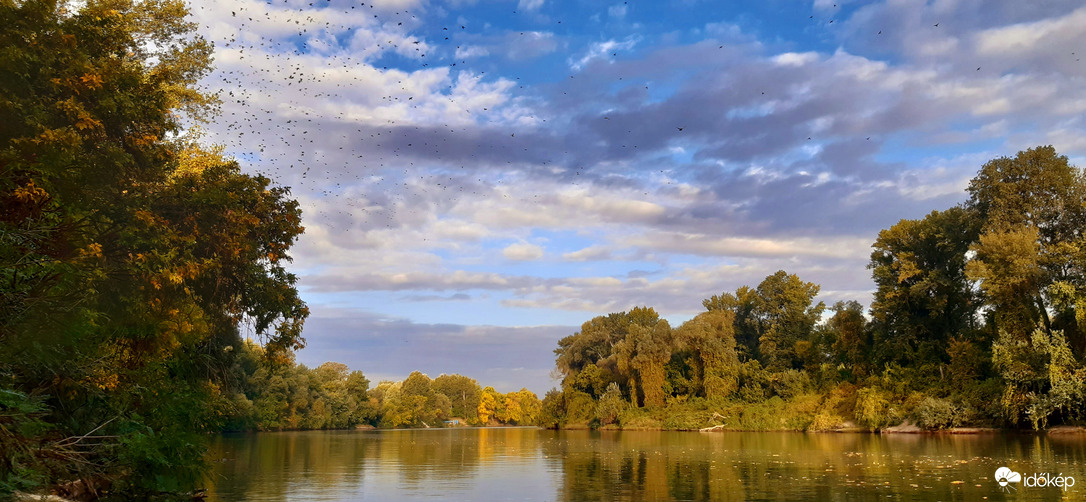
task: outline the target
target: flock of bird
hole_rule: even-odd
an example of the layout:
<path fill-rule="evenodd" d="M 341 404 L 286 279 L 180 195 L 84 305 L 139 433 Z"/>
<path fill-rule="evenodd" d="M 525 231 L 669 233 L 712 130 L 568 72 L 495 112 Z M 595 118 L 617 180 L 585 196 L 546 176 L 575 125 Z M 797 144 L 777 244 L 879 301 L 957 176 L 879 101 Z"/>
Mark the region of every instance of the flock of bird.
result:
<path fill-rule="evenodd" d="M 516 189 L 500 190 L 503 179 L 515 180 L 549 172 L 557 183 L 584 184 L 598 179 L 591 166 L 577 161 L 560 139 L 551 158 L 535 158 L 535 167 L 525 167 L 518 154 L 537 150 L 548 134 L 539 128 L 523 128 L 510 118 L 514 107 L 508 100 L 459 100 L 457 76 L 475 79 L 475 85 L 487 85 L 485 69 L 470 71 L 468 57 L 452 57 L 480 37 L 468 21 L 428 29 L 417 16 L 406 10 L 390 11 L 365 3 L 337 6 L 329 0 L 313 2 L 247 2 L 226 7 L 210 2 L 193 6 L 203 33 L 217 33 L 217 70 L 203 85 L 219 94 L 225 106 L 214 141 L 226 143 L 227 149 L 251 168 L 293 188 L 294 193 L 316 202 L 317 217 L 334 216 L 327 223 L 346 233 L 354 226 L 397 228 L 405 211 L 415 214 L 437 206 L 452 207 L 466 194 L 476 198 L 522 193 Z M 707 131 L 691 131 L 690 124 L 658 124 L 662 134 L 711 134 Z M 536 124 L 560 122 L 570 117 L 530 116 Z M 503 79 L 523 90 L 521 77 L 508 76 Z M 639 149 L 639 144 L 609 145 L 613 148 Z M 613 122 L 604 110 L 595 119 Z M 442 90 L 431 81 L 445 79 Z M 391 89 L 396 92 L 372 93 L 374 89 Z M 835 18 L 817 19 L 809 19 L 830 24 Z M 559 90 L 568 95 L 572 86 Z"/>

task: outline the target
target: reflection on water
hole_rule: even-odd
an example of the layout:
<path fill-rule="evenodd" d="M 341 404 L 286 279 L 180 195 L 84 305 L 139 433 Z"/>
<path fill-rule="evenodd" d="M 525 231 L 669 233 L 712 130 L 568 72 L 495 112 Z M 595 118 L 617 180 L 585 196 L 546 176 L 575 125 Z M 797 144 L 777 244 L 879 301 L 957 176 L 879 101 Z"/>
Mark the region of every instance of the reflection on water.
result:
<path fill-rule="evenodd" d="M 1015 434 L 965 436 L 842 434 L 551 431 L 524 428 L 379 431 L 316 431 L 224 436 L 216 440 L 212 452 L 217 467 L 209 486 L 212 500 L 380 500 L 427 499 L 474 500 L 863 500 L 877 498 L 932 500 L 1001 500 L 1086 499 L 1086 437 Z M 1070 489 L 1026 487 L 1019 483 L 1002 490 L 992 477 L 996 469 L 1005 465 L 1027 477 L 1035 473 L 1063 474 L 1080 480 Z"/>

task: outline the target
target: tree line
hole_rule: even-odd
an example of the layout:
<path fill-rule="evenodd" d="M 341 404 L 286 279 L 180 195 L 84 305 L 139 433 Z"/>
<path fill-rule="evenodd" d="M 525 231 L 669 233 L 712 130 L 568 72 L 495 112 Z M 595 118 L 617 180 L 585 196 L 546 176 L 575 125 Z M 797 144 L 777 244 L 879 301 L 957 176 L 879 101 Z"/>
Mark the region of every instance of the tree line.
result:
<path fill-rule="evenodd" d="M 557 427 L 649 427 L 820 430 L 853 426 L 875 430 L 910 420 L 927 430 L 965 425 L 1042 428 L 1054 424 L 1080 423 L 1086 411 L 1086 339 L 1082 330 L 1086 309 L 1086 176 L 1049 145 L 986 162 L 968 185 L 966 202 L 915 220 L 905 219 L 877 234 L 868 266 L 877 289 L 867 313 L 858 301 L 814 302 L 821 287 L 780 270 L 754 287 L 744 286 L 703 300 L 704 312 L 674 328 L 649 306 L 593 318 L 558 343 L 555 362 L 563 383 L 544 397 L 542 423 Z"/>
<path fill-rule="evenodd" d="M 327 362 L 311 369 L 301 364 L 295 364 L 292 357 L 278 361 L 269 360 L 260 344 L 247 340 L 242 344 L 231 372 L 233 394 L 227 408 L 229 415 L 222 429 L 228 431 L 251 431 L 341 429 L 363 426 L 391 428 L 466 426 L 534 425 L 541 410 L 540 398 L 527 389 L 502 394 L 490 386 L 482 387 L 475 379 L 457 374 L 443 374 L 433 379 L 416 370 L 402 381 L 382 381 L 373 387 L 361 371 L 351 371 L 346 364 Z"/>

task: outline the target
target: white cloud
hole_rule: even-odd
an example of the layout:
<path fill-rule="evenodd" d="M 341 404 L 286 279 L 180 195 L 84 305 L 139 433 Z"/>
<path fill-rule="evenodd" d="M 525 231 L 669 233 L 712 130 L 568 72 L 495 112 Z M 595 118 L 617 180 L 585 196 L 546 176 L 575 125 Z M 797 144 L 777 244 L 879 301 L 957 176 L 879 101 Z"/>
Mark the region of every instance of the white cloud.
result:
<path fill-rule="evenodd" d="M 631 36 L 620 42 L 613 39 L 601 42 L 597 42 L 592 44 L 584 55 L 579 58 L 569 60 L 570 67 L 574 70 L 580 70 L 587 66 L 591 61 L 598 59 L 607 59 L 615 56 L 620 51 L 629 51 L 637 44 L 638 38 Z"/>
<path fill-rule="evenodd" d="M 543 6 L 545 0 L 518 0 L 518 10 L 523 10 L 532 11 L 537 10 Z"/>
<path fill-rule="evenodd" d="M 819 60 L 819 55 L 814 52 L 807 52 L 801 53 L 790 52 L 780 54 L 772 58 L 772 61 L 777 64 L 783 66 L 801 66 L 815 62 Z"/>
<path fill-rule="evenodd" d="M 975 36 L 975 43 L 979 54 L 1002 57 L 1020 57 L 1033 54 L 1039 51 L 1050 53 L 1054 47 L 1065 47 L 1070 51 L 1074 41 L 1080 41 L 1085 38 L 1082 27 L 1086 25 L 1086 6 L 1064 16 L 1037 21 L 993 28 L 978 32 Z"/>
<path fill-rule="evenodd" d="M 544 251 L 542 247 L 528 243 L 516 243 L 506 247 L 502 250 L 502 254 L 506 259 L 514 261 L 532 261 L 540 259 L 544 256 Z"/>
<path fill-rule="evenodd" d="M 473 45 L 467 45 L 465 46 L 458 46 L 455 51 L 455 57 L 458 59 L 468 59 L 488 56 L 491 53 L 484 47 Z"/>
<path fill-rule="evenodd" d="M 575 262 L 586 261 L 607 260 L 612 258 L 612 251 L 605 246 L 599 245 L 594 245 L 575 251 L 562 254 L 563 260 Z"/>

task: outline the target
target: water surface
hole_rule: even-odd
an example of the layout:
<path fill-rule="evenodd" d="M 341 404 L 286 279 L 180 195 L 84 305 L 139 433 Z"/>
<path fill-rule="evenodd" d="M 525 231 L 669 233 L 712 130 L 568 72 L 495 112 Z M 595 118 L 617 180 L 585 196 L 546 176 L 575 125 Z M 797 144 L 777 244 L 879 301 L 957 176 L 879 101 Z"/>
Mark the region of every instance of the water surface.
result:
<path fill-rule="evenodd" d="M 297 501 L 338 500 L 813 500 L 984 500 L 1086 500 L 1086 437 L 1025 434 L 918 435 L 592 431 L 553 431 L 530 428 L 464 428 L 390 431 L 318 431 L 228 435 L 217 438 L 211 450 L 216 467 L 209 485 L 210 500 Z M 1026 487 L 1023 482 L 1038 472 L 1076 478 L 1075 485 L 1066 490 L 1055 487 Z M 1003 465 L 1021 473 L 1023 481 L 1003 488 L 994 479 L 995 470 Z"/>

